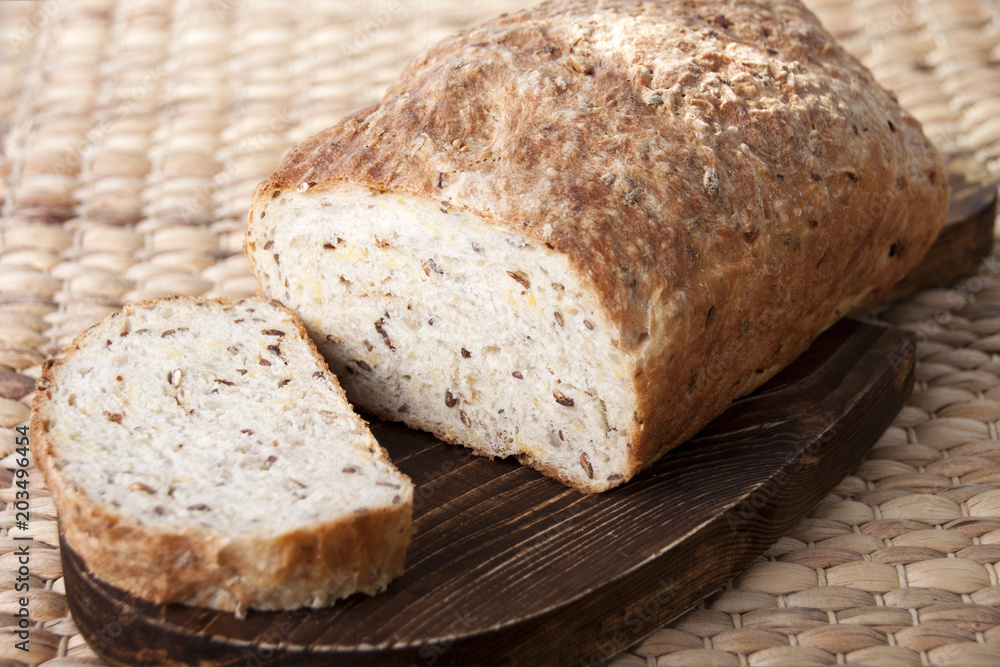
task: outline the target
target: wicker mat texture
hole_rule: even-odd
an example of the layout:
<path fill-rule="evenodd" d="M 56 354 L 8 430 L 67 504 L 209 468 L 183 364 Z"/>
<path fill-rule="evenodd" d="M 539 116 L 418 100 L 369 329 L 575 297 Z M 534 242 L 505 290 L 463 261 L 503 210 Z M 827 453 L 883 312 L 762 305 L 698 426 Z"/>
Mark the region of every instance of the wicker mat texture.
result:
<path fill-rule="evenodd" d="M 131 300 L 170 294 L 244 296 L 256 289 L 240 249 L 249 194 L 288 148 L 355 108 L 375 101 L 410 56 L 460 26 L 528 4 L 525 0 L 402 0 L 302 2 L 283 0 L 0 0 L 0 429 L 0 665 L 101 665 L 78 634 L 67 610 L 57 546 L 55 512 L 39 474 L 31 475 L 31 609 L 34 621 L 30 655 L 14 649 L 16 556 L 13 476 L 15 427 L 25 424 L 39 365 L 85 327 Z M 952 287 L 922 292 L 876 317 L 918 335 L 917 385 L 909 403 L 858 469 L 749 570 L 675 622 L 616 656 L 613 665 L 1000 665 L 1000 250 L 969 278 Z M 997 176 L 1000 170 L 1000 0 L 811 0 L 826 25 L 920 118 L 941 147 L 968 149 Z"/>

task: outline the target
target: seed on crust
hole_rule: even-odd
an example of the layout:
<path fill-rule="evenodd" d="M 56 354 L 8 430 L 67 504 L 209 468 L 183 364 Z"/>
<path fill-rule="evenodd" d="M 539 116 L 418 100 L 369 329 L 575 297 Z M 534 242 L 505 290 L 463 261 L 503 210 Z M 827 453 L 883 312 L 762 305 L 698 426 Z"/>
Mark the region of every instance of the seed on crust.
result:
<path fill-rule="evenodd" d="M 636 64 L 630 70 L 630 77 L 634 83 L 640 86 L 648 88 L 652 86 L 652 72 L 647 66 L 640 64 Z"/>
<path fill-rule="evenodd" d="M 577 54 L 571 54 L 568 59 L 570 66 L 576 71 L 582 74 L 589 75 L 594 73 L 594 63 L 590 58 Z"/>
<path fill-rule="evenodd" d="M 712 196 L 718 196 L 721 191 L 721 186 L 719 174 L 713 169 L 707 169 L 703 176 L 703 185 L 706 192 Z"/>

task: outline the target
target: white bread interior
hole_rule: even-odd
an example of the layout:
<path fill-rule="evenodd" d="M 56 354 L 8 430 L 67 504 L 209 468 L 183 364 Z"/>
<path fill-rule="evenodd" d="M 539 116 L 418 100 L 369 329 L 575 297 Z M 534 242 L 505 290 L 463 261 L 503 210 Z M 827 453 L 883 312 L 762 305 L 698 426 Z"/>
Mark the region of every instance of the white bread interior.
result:
<path fill-rule="evenodd" d="M 490 456 L 513 456 L 578 488 L 597 491 L 609 487 L 629 469 L 627 445 L 632 425 L 630 372 L 634 361 L 622 350 L 590 283 L 571 268 L 566 257 L 532 240 L 484 223 L 478 216 L 427 199 L 400 193 L 382 193 L 364 186 L 342 183 L 302 193 L 283 191 L 255 214 L 246 244 L 264 293 L 280 299 L 300 317 L 355 405 L 384 419 L 399 420 Z"/>

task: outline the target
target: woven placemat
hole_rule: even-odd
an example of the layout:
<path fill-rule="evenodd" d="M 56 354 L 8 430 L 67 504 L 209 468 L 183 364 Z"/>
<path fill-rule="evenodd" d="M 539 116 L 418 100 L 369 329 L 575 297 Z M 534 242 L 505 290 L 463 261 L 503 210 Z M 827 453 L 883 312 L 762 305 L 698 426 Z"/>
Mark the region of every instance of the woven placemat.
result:
<path fill-rule="evenodd" d="M 30 469 L 31 653 L 16 650 L 18 596 L 15 429 L 28 420 L 32 385 L 42 362 L 88 325 L 133 299 L 172 294 L 244 296 L 256 290 L 240 248 L 250 190 L 291 146 L 359 106 L 375 101 L 409 57 L 456 28 L 530 3 L 520 0 L 382 0 L 375 3 L 250 0 L 43 0 L 0 3 L 0 465 L 0 665 L 101 665 L 78 634 L 67 609 L 58 554 L 55 512 L 40 476 Z M 614 665 L 1000 665 L 1000 446 L 1000 250 L 960 285 L 923 292 L 874 316 L 915 332 L 918 338 L 917 386 L 908 404 L 860 467 L 755 565 L 682 618 L 645 639 L 633 636 L 605 647 Z M 930 136 L 944 148 L 969 150 L 997 176 L 1000 171 L 1000 0 L 814 0 L 811 5 L 829 27 L 925 124 Z"/>

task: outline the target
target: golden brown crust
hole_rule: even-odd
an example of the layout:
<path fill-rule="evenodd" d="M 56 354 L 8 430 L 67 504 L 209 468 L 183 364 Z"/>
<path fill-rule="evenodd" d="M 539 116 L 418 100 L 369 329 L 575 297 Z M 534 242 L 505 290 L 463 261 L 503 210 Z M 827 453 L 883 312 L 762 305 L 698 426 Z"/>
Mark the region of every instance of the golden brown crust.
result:
<path fill-rule="evenodd" d="M 411 532 L 412 487 L 407 486 L 400 504 L 371 510 L 282 535 L 235 539 L 211 536 L 193 529 L 183 532 L 151 528 L 92 499 L 85 489 L 77 488 L 60 473 L 59 457 L 49 436 L 48 413 L 56 368 L 79 349 L 85 331 L 66 350 L 62 358 L 46 360 L 32 404 L 31 430 L 39 467 L 56 504 L 61 532 L 93 574 L 104 581 L 156 603 L 180 602 L 241 613 L 247 607 L 275 609 L 325 605 L 356 590 L 375 593 L 402 571 Z M 169 298 L 127 304 L 122 311 L 125 315 L 170 300 L 190 303 L 207 299 Z M 289 312 L 299 336 L 309 346 L 319 368 L 327 367 L 298 320 Z M 375 450 L 388 460 L 386 451 L 374 443 Z M 213 299 L 219 303 L 240 303 L 226 299 Z"/>
<path fill-rule="evenodd" d="M 939 231 L 947 205 L 947 182 L 940 159 L 918 124 L 858 61 L 843 51 L 799 2 L 563 0 L 492 21 L 447 39 L 411 63 L 380 104 L 358 111 L 290 152 L 274 175 L 256 190 L 253 210 L 260 211 L 278 189 L 322 188 L 344 180 L 427 197 L 475 213 L 500 228 L 527 236 L 568 257 L 583 281 L 592 282 L 622 347 L 636 355 L 633 472 L 692 435 L 734 399 L 752 390 L 797 356 L 827 326 L 856 307 L 883 294 L 920 260 Z"/>

